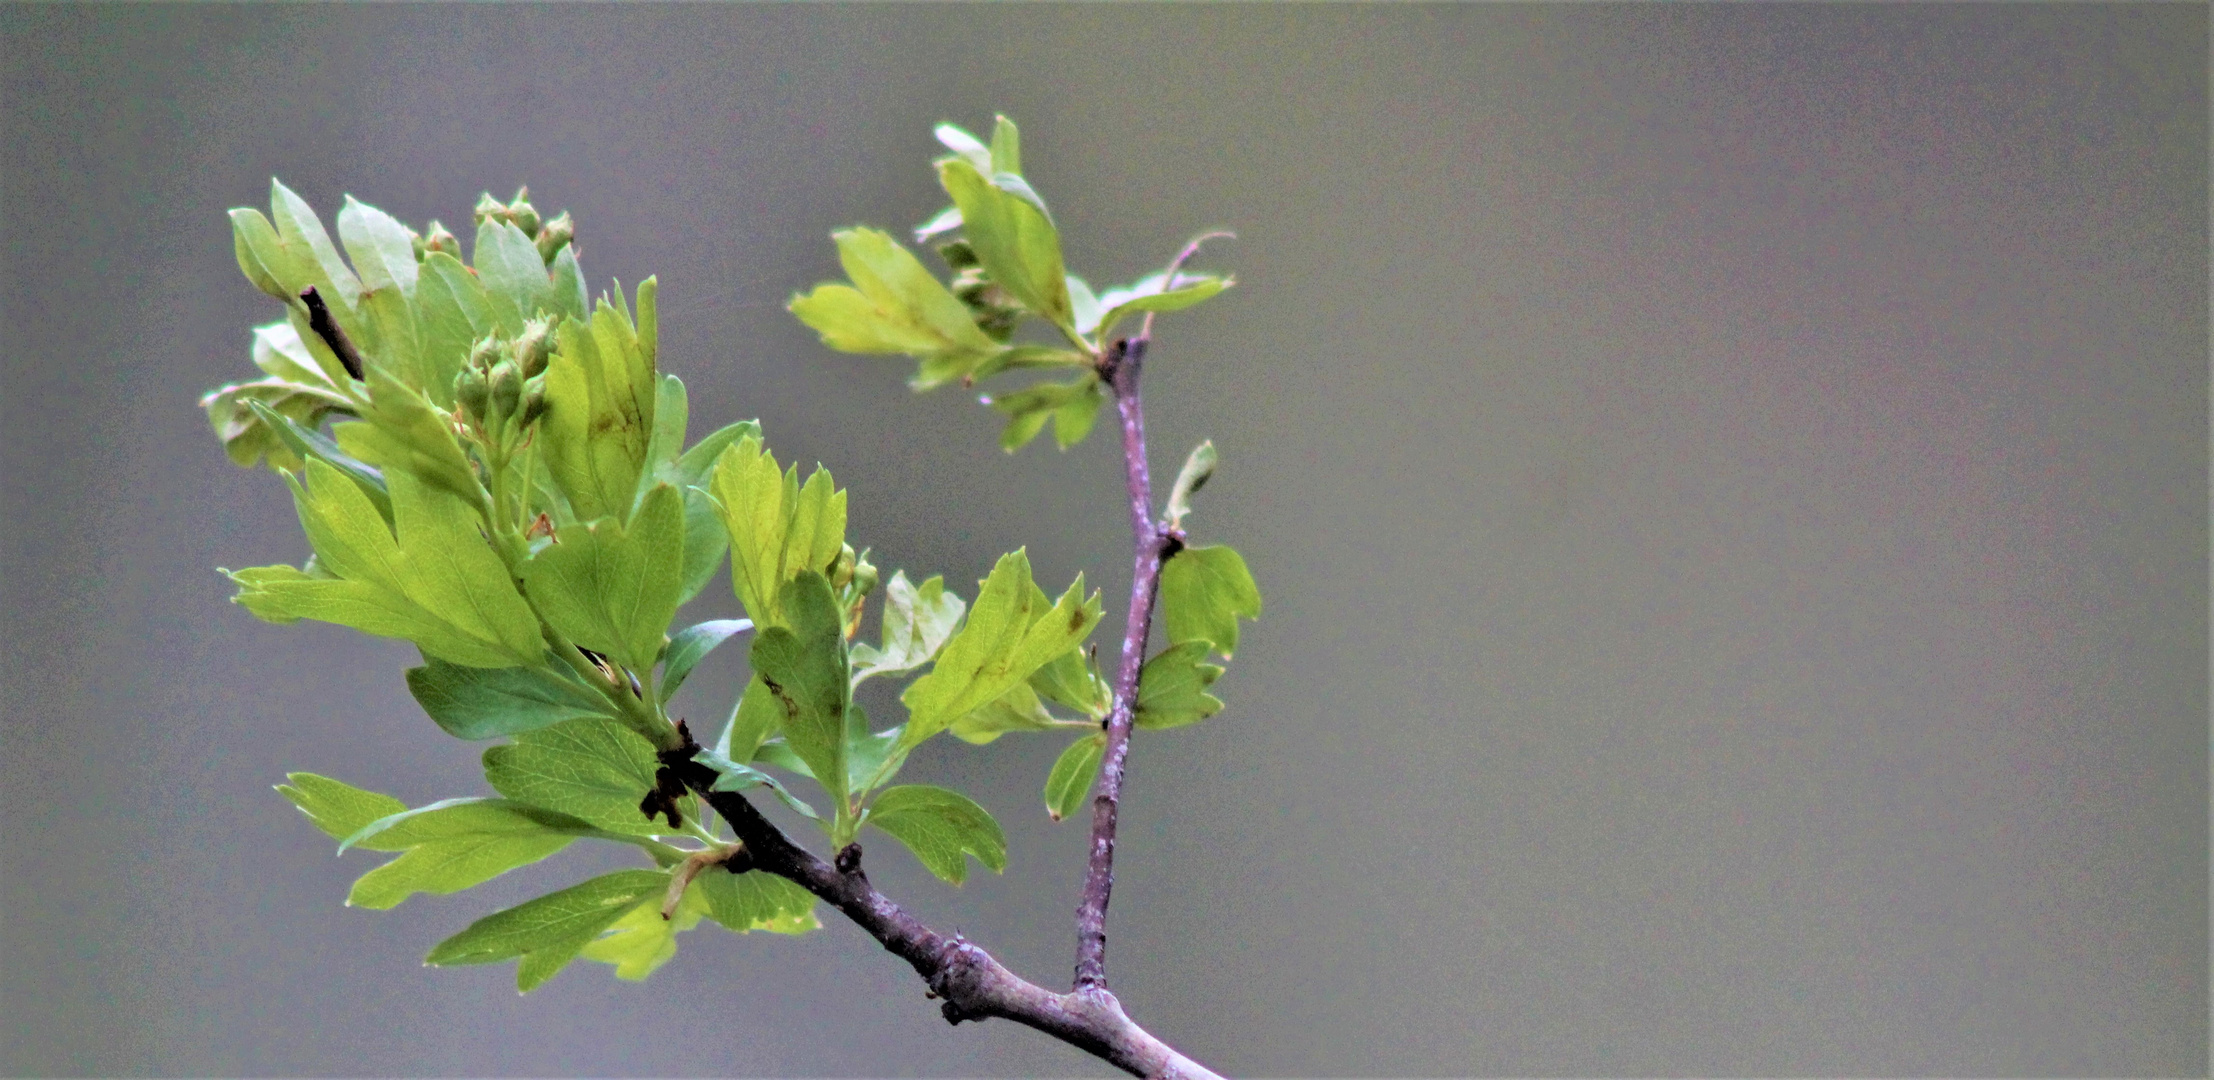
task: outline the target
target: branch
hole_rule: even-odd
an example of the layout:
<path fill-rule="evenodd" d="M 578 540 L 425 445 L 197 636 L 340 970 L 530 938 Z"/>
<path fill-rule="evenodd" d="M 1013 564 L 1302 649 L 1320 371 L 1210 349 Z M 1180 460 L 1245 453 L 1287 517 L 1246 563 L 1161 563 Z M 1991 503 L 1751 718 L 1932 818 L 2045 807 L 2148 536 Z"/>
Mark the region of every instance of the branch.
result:
<path fill-rule="evenodd" d="M 307 309 L 310 329 L 331 349 L 350 376 L 357 381 L 365 378 L 363 361 L 358 351 L 342 327 L 336 322 L 326 304 L 313 285 L 301 290 L 300 297 Z"/>
<path fill-rule="evenodd" d="M 986 951 L 956 934 L 949 938 L 925 926 L 872 886 L 861 869 L 861 847 L 851 843 L 829 863 L 793 842 L 738 792 L 712 790 L 721 774 L 692 758 L 701 750 L 680 721 L 681 747 L 659 753 L 663 779 L 693 790 L 732 826 L 741 846 L 722 863 L 732 872 L 762 870 L 791 880 L 841 912 L 919 973 L 949 1023 L 997 1017 L 1030 1026 L 1138 1076 L 1176 1080 L 1219 1080 L 1216 1074 L 1168 1046 L 1129 1019 L 1114 996 L 1101 986 L 1058 995 L 1014 975 Z"/>
<path fill-rule="evenodd" d="M 1161 528 L 1152 518 L 1150 483 L 1139 382 L 1144 356 L 1151 339 L 1154 313 L 1148 311 L 1137 337 L 1111 345 L 1100 358 L 1099 371 L 1114 393 L 1121 424 L 1134 553 L 1134 569 L 1122 652 L 1116 679 L 1114 703 L 1107 721 L 1086 876 L 1076 917 L 1078 940 L 1074 979 L 1077 990 L 1105 990 L 1105 917 L 1113 886 L 1113 860 L 1129 740 L 1162 564 L 1183 547 L 1181 533 Z M 1174 288 L 1176 275 L 1208 239 L 1233 235 L 1219 231 L 1203 234 L 1188 243 L 1166 269 L 1162 289 Z"/>

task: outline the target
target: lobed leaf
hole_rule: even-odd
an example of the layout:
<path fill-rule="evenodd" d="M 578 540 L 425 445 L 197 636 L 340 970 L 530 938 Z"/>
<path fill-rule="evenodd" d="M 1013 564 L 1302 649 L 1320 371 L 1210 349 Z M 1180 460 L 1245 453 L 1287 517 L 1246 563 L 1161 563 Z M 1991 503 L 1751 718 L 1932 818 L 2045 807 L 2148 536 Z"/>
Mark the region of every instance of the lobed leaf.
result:
<path fill-rule="evenodd" d="M 496 791 L 511 799 L 575 817 L 608 831 L 631 836 L 654 836 L 670 830 L 666 825 L 644 816 L 639 805 L 654 782 L 659 765 L 652 744 L 619 722 L 600 718 L 577 718 L 516 735 L 511 744 L 492 747 L 482 757 L 487 780 Z M 687 819 L 697 816 L 693 798 L 688 796 L 678 804 Z"/>
<path fill-rule="evenodd" d="M 330 778 L 307 772 L 287 773 L 288 784 L 276 786 L 276 790 L 306 815 L 317 827 L 336 840 L 344 840 L 374 821 L 405 810 L 405 804 L 390 796 L 361 789 Z"/>
<path fill-rule="evenodd" d="M 911 583 L 902 571 L 896 571 L 886 585 L 880 647 L 857 642 L 851 647 L 852 681 L 857 688 L 863 680 L 878 675 L 906 673 L 930 661 L 952 635 L 967 607 L 958 595 L 946 590 L 941 576 L 928 577 L 919 587 Z"/>
<path fill-rule="evenodd" d="M 1105 736 L 1102 731 L 1076 740 L 1057 758 L 1049 773 L 1044 790 L 1044 800 L 1050 819 L 1058 821 L 1076 814 L 1095 783 L 1104 751 Z"/>
<path fill-rule="evenodd" d="M 1006 866 L 1006 842 L 1000 826 L 982 807 L 954 791 L 927 785 L 909 785 L 885 789 L 871 804 L 865 823 L 886 832 L 905 845 L 930 872 L 953 885 L 962 885 L 967 873 L 966 854 L 997 874 Z"/>
<path fill-rule="evenodd" d="M 645 899 L 661 897 L 669 885 L 668 872 L 627 870 L 604 875 L 485 917 L 434 947 L 426 959 L 427 964 L 442 966 L 492 963 L 519 958 L 517 988 L 527 993 L 558 973 L 589 943 Z"/>
<path fill-rule="evenodd" d="M 1074 321 L 1057 231 L 1038 197 L 1018 175 L 995 171 L 988 175 L 969 158 L 959 155 L 938 162 L 941 183 L 960 211 L 966 237 L 988 276 L 1025 308 L 1059 326 L 1073 330 Z"/>
<path fill-rule="evenodd" d="M 616 719 L 612 706 L 603 696 L 554 665 L 489 669 L 462 666 L 427 657 L 427 665 L 406 671 L 407 686 L 419 705 L 447 734 L 470 741 L 509 736 L 580 718 Z"/>
<path fill-rule="evenodd" d="M 1147 661 L 1143 668 L 1134 719 L 1137 727 L 1154 730 L 1182 727 L 1222 711 L 1223 702 L 1204 691 L 1223 673 L 1222 667 L 1204 662 L 1212 646 L 1212 642 L 1202 639 L 1184 642 L 1163 651 Z"/>
<path fill-rule="evenodd" d="M 785 621 L 779 603 L 785 586 L 804 570 L 827 574 L 844 548 L 847 494 L 836 489 L 830 473 L 818 467 L 804 486 L 798 483 L 797 468 L 782 470 L 756 437 L 748 436 L 724 452 L 714 469 L 709 490 L 729 537 L 733 591 L 758 627 L 773 627 Z"/>
<path fill-rule="evenodd" d="M 1026 552 L 1021 550 L 1002 557 L 982 585 L 965 625 L 942 649 L 932 670 L 909 686 L 901 698 L 911 712 L 901 743 L 910 748 L 950 726 L 956 719 L 996 699 L 1087 637 L 1101 613 L 1097 592 L 1086 598 L 1081 574 L 1049 610 L 1032 578 Z"/>
<path fill-rule="evenodd" d="M 706 902 L 706 917 L 734 932 L 742 933 L 759 930 L 783 934 L 800 934 L 821 927 L 814 912 L 816 898 L 800 886 L 782 877 L 759 870 L 733 874 L 720 865 L 703 871 L 691 886 Z"/>
<path fill-rule="evenodd" d="M 635 673 L 648 673 L 656 662 L 666 630 L 679 605 L 685 533 L 682 497 L 665 483 L 649 490 L 627 529 L 614 517 L 559 528 L 554 543 L 536 554 L 523 568 L 523 582 L 538 610 L 555 629 L 579 645 L 608 656 Z"/>
<path fill-rule="evenodd" d="M 586 822 L 534 807 L 497 799 L 456 799 L 411 811 L 404 811 L 363 827 L 348 841 L 373 850 L 399 850 L 405 853 L 359 878 L 350 890 L 347 905 L 389 910 L 417 892 L 445 895 L 477 885 L 518 867 L 545 859 L 579 838 L 597 832 Z"/>
<path fill-rule="evenodd" d="M 842 615 L 825 577 L 811 570 L 802 572 L 781 591 L 781 607 L 789 625 L 772 626 L 758 633 L 751 650 L 752 667 L 778 707 L 780 729 L 793 752 L 806 763 L 837 805 L 844 806 L 847 789 L 846 734 L 851 696 Z"/>
<path fill-rule="evenodd" d="M 1160 606 L 1166 632 L 1171 643 L 1207 640 L 1226 658 L 1232 656 L 1239 640 L 1238 618 L 1256 619 L 1262 612 L 1262 597 L 1242 557 L 1232 547 L 1218 546 L 1183 548 L 1163 566 L 1160 578 Z"/>
<path fill-rule="evenodd" d="M 627 520 L 648 458 L 659 390 L 653 350 L 656 281 L 650 278 L 638 287 L 637 324 L 604 297 L 588 322 L 566 319 L 557 330 L 555 352 L 544 375 L 548 410 L 539 425 L 547 467 L 581 521 L 616 516 Z"/>

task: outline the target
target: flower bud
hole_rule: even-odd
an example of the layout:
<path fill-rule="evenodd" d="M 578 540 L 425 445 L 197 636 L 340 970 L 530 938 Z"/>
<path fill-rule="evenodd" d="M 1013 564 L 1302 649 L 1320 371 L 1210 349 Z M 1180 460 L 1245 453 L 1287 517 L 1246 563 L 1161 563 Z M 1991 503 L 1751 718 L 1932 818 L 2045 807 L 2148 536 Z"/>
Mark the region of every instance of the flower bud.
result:
<path fill-rule="evenodd" d="M 852 580 L 857 558 L 856 550 L 849 544 L 844 544 L 825 575 L 834 589 L 842 589 Z"/>
<path fill-rule="evenodd" d="M 438 221 L 432 220 L 423 239 L 425 252 L 442 252 L 458 259 L 460 255 L 460 244 L 458 238 Z"/>
<path fill-rule="evenodd" d="M 546 411 L 546 398 L 544 381 L 542 377 L 525 380 L 518 425 L 527 426 L 537 421 Z"/>
<path fill-rule="evenodd" d="M 527 322 L 521 335 L 514 341 L 510 351 L 525 377 L 535 377 L 546 369 L 553 346 L 552 326 L 550 318 L 538 318 Z"/>
<path fill-rule="evenodd" d="M 536 243 L 543 261 L 550 265 L 561 249 L 571 243 L 575 234 L 573 222 L 569 213 L 565 211 L 545 225 L 537 234 Z"/>
<path fill-rule="evenodd" d="M 853 591 L 856 597 L 865 597 L 873 591 L 879 582 L 879 574 L 877 568 L 868 559 L 865 551 L 857 558 L 853 571 L 852 579 Z"/>
<path fill-rule="evenodd" d="M 427 244 L 423 236 L 412 229 L 408 230 L 413 258 L 419 263 L 424 259 L 428 252 Z"/>
<path fill-rule="evenodd" d="M 454 397 L 466 416 L 473 420 L 483 420 L 488 404 L 488 382 L 485 373 L 479 369 L 470 367 L 464 369 L 457 375 L 454 386 Z"/>
<path fill-rule="evenodd" d="M 500 358 L 502 351 L 496 335 L 488 335 L 477 340 L 472 347 L 468 360 L 468 366 L 479 371 L 489 371 L 490 367 Z"/>
<path fill-rule="evenodd" d="M 489 219 L 504 220 L 508 218 L 508 208 L 486 192 L 482 195 L 473 209 L 473 222 L 480 227 Z"/>
<path fill-rule="evenodd" d="M 488 378 L 491 413 L 495 418 L 515 415 L 520 405 L 523 379 L 519 370 L 511 360 L 503 360 L 492 368 Z"/>
<path fill-rule="evenodd" d="M 538 213 L 528 201 L 528 190 L 526 186 L 520 188 L 507 208 L 507 219 L 528 236 L 534 236 L 538 233 L 541 223 Z"/>

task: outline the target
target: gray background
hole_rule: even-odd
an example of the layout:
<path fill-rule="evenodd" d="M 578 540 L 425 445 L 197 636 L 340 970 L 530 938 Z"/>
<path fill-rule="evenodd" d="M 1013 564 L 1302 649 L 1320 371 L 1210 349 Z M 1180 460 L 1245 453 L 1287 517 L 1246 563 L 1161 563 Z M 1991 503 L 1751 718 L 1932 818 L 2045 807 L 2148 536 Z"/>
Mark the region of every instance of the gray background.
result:
<path fill-rule="evenodd" d="M 575 851 L 481 890 L 374 914 L 339 904 L 363 856 L 341 859 L 268 785 L 303 767 L 422 800 L 481 791 L 475 756 L 416 714 L 398 677 L 410 650 L 327 626 L 269 627 L 231 605 L 215 571 L 304 555 L 282 484 L 227 465 L 193 400 L 249 372 L 248 327 L 278 315 L 236 272 L 223 210 L 263 202 L 276 174 L 329 216 L 349 190 L 417 225 L 528 181 L 545 211 L 573 210 L 593 284 L 661 275 L 663 364 L 690 382 L 697 428 L 759 415 L 783 457 L 832 465 L 880 562 L 974 582 L 998 552 L 1026 543 L 1049 584 L 1086 570 L 1118 617 L 1129 558 L 1113 443 L 1001 456 L 992 417 L 959 393 L 910 396 L 895 360 L 828 354 L 780 305 L 836 268 L 826 231 L 855 221 L 905 228 L 937 209 L 929 125 L 1014 114 L 1080 273 L 1125 282 L 1206 226 L 1240 231 L 1205 260 L 1242 278 L 1234 294 L 1164 325 L 1147 380 L 1157 469 L 1211 436 L 1225 459 L 1194 530 L 1247 552 L 1269 606 L 1222 685 L 1225 715 L 1137 743 L 1111 934 L 1114 983 L 1141 1022 L 1223 1071 L 1268 1074 L 2205 1074 L 2207 1061 L 2207 15 L 2205 7 L 0 7 L 3 60 L 5 738 L 0 738 L 0 1069 L 13 1073 L 316 1074 L 1099 1073 L 1091 1061 L 1004 1022 L 947 1030 L 908 971 L 844 924 L 800 941 L 699 932 L 642 987 L 586 963 L 519 999 L 508 967 L 427 971 L 420 953 L 477 915 L 621 860 Z M 1059 741 L 932 747 L 907 774 L 970 788 L 1009 826 L 1012 868 L 951 891 L 888 846 L 871 858 L 877 879 L 936 926 L 962 929 L 1041 982 L 1066 978 L 1082 827 L 1046 823 L 1036 792 Z M 741 672 L 721 653 L 683 701 L 710 717 Z M 717 585 L 696 614 L 737 610 Z"/>

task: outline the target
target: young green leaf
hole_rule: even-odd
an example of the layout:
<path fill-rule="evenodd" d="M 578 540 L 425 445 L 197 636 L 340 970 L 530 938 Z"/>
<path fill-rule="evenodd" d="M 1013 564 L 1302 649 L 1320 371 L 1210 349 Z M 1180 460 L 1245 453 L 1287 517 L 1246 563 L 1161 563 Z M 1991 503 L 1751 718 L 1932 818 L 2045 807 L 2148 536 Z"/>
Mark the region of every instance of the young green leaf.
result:
<path fill-rule="evenodd" d="M 1170 530 L 1181 529 L 1183 520 L 1191 511 L 1190 497 L 1202 488 L 1214 472 L 1218 461 L 1217 452 L 1210 441 L 1202 441 L 1190 454 L 1177 476 L 1166 504 L 1165 516 Z"/>
<path fill-rule="evenodd" d="M 546 310 L 557 318 L 573 318 L 581 320 L 587 317 L 590 310 L 589 297 L 574 245 L 563 246 L 548 266 L 550 286 Z"/>
<path fill-rule="evenodd" d="M 1255 619 L 1262 613 L 1262 597 L 1242 557 L 1232 547 L 1218 546 L 1186 548 L 1168 560 L 1161 570 L 1159 603 L 1169 641 L 1177 643 L 1199 640 L 1209 641 L 1225 658 L 1232 656 L 1239 640 L 1238 618 Z"/>
<path fill-rule="evenodd" d="M 1057 821 L 1072 816 L 1080 810 L 1096 779 L 1104 749 L 1105 735 L 1101 731 L 1076 740 L 1059 756 L 1050 771 L 1044 790 L 1044 800 L 1050 819 Z"/>
<path fill-rule="evenodd" d="M 441 729 L 458 738 L 476 740 L 515 735 L 585 716 L 616 720 L 612 707 L 603 696 L 550 662 L 543 666 L 490 669 L 466 667 L 427 657 L 426 666 L 408 669 L 405 678 L 412 696 Z"/>
<path fill-rule="evenodd" d="M 1096 373 L 1087 373 L 1066 383 L 1040 383 L 1003 395 L 996 395 L 989 399 L 990 407 L 1010 418 L 1001 436 L 1001 447 L 1010 454 L 1025 445 L 1041 431 L 1048 420 L 1054 421 L 1056 440 L 1063 450 L 1081 441 L 1091 430 L 1099 409 L 1106 401 L 1104 387 Z"/>
<path fill-rule="evenodd" d="M 787 305 L 796 317 L 819 332 L 827 347 L 858 353 L 906 353 L 926 362 L 930 386 L 961 375 L 1003 348 L 977 326 L 971 312 L 915 256 L 882 231 L 857 227 L 832 233 L 851 286 L 827 283 Z M 927 388 L 919 374 L 917 389 Z"/>
<path fill-rule="evenodd" d="M 696 882 L 688 884 L 675 909 L 664 918 L 662 898 L 649 898 L 635 905 L 610 925 L 605 933 L 584 945 L 579 954 L 582 958 L 613 965 L 616 977 L 626 981 L 642 981 L 676 955 L 676 934 L 695 928 L 707 911 L 707 901 L 696 886 Z"/>
<path fill-rule="evenodd" d="M 271 205 L 277 237 L 290 256 L 287 261 L 298 276 L 285 283 L 295 299 L 303 288 L 313 285 L 326 300 L 332 302 L 335 316 L 350 334 L 358 331 L 350 318 L 361 294 L 361 284 L 343 261 L 317 216 L 305 201 L 273 178 Z"/>
<path fill-rule="evenodd" d="M 469 667 L 503 667 L 537 662 L 543 651 L 536 618 L 514 588 L 498 558 L 475 531 L 473 514 L 449 497 L 419 485 L 404 473 L 392 476 L 391 495 L 397 538 L 387 529 L 375 506 L 352 480 L 317 459 L 308 463 L 306 483 L 293 485 L 302 523 L 324 569 L 337 577 L 316 577 L 284 567 L 259 568 L 231 575 L 243 588 L 236 600 L 261 617 L 284 621 L 304 617 L 349 625 L 369 633 L 413 640 L 428 654 Z"/>
<path fill-rule="evenodd" d="M 963 628 L 943 647 L 932 670 L 909 686 L 901 698 L 911 712 L 901 744 L 911 748 L 950 726 L 957 718 L 997 698 L 1085 638 L 1097 622 L 1101 611 L 1097 592 L 1086 598 L 1081 574 L 1051 608 L 1043 610 L 1043 594 L 1032 581 L 1027 552 L 1020 550 L 1002 557 L 983 584 Z"/>
<path fill-rule="evenodd" d="M 679 601 L 689 601 L 701 591 L 721 566 L 728 551 L 728 533 L 716 509 L 714 500 L 703 490 L 720 455 L 746 435 L 760 436 L 759 424 L 753 420 L 728 425 L 701 439 L 670 465 L 653 470 L 657 480 L 674 485 L 683 494 L 685 503 L 685 538 L 683 582 Z"/>
<path fill-rule="evenodd" d="M 424 393 L 442 409 L 453 406 L 452 381 L 465 363 L 474 342 L 497 329 L 482 283 L 459 260 L 443 252 L 430 252 L 421 263 L 415 295 L 416 320 L 421 337 L 420 368 Z"/>
<path fill-rule="evenodd" d="M 831 474 L 819 467 L 803 487 L 798 482 L 796 468 L 780 471 L 776 461 L 755 438 L 747 437 L 725 452 L 715 467 L 709 489 L 729 536 L 733 590 L 758 628 L 780 625 L 786 617 L 778 606 L 785 585 L 803 571 L 827 573 L 843 551 L 847 493 L 835 489 Z"/>
<path fill-rule="evenodd" d="M 418 278 L 418 264 L 413 251 L 413 239 L 407 229 L 385 212 L 357 201 L 349 194 L 337 218 L 338 233 L 365 291 L 394 290 L 412 299 Z"/>
<path fill-rule="evenodd" d="M 573 816 L 609 831 L 632 836 L 650 836 L 669 831 L 668 827 L 643 815 L 639 804 L 654 785 L 658 764 L 652 744 L 618 722 L 595 718 L 578 718 L 517 735 L 511 744 L 492 747 L 482 756 L 487 780 L 496 791 L 510 799 Z M 688 820 L 696 816 L 691 796 L 678 804 Z"/>
<path fill-rule="evenodd" d="M 555 352 L 544 375 L 548 407 L 540 426 L 547 466 L 582 521 L 611 516 L 627 518 L 648 456 L 659 393 L 653 349 L 656 281 L 650 278 L 637 289 L 639 320 L 636 324 L 603 296 L 589 323 L 566 319 L 557 330 Z"/>
<path fill-rule="evenodd" d="M 841 615 L 826 578 L 812 570 L 799 573 L 782 591 L 779 604 L 789 624 L 758 631 L 751 652 L 751 665 L 779 707 L 781 729 L 792 750 L 807 764 L 837 806 L 844 806 L 846 791 L 846 733 L 850 686 Z"/>
<path fill-rule="evenodd" d="M 791 793 L 788 788 L 773 776 L 761 770 L 734 761 L 718 750 L 703 750 L 693 759 L 714 769 L 721 774 L 711 787 L 712 791 L 741 792 L 764 786 L 783 803 L 809 819 L 821 821 L 820 814 L 811 806 Z"/>
<path fill-rule="evenodd" d="M 393 797 L 360 789 L 336 780 L 306 772 L 287 773 L 288 785 L 277 785 L 276 790 L 305 814 L 317 827 L 336 840 L 343 840 L 375 821 L 406 809 L 404 803 Z"/>
<path fill-rule="evenodd" d="M 338 470 L 353 480 L 390 524 L 392 511 L 388 490 L 380 471 L 345 454 L 331 438 L 284 415 L 258 401 L 249 401 L 247 405 L 284 447 L 300 461 L 294 468 L 304 468 L 305 459 L 314 458 Z"/>
<path fill-rule="evenodd" d="M 749 680 L 716 744 L 717 751 L 739 762 L 757 760 L 757 751 L 781 728 L 783 711 L 776 697 L 756 672 Z"/>
<path fill-rule="evenodd" d="M 967 607 L 958 595 L 944 589 L 942 576 L 928 577 L 919 587 L 911 583 L 902 571 L 896 571 L 886 585 L 880 648 L 856 642 L 851 648 L 852 680 L 856 688 L 864 680 L 877 675 L 905 673 L 927 663 L 952 635 Z"/>
<path fill-rule="evenodd" d="M 907 847 L 928 870 L 949 883 L 960 886 L 966 877 L 966 853 L 997 874 L 1006 866 L 1006 842 L 1000 826 L 982 807 L 954 791 L 927 785 L 909 785 L 886 789 L 873 800 L 865 822 L 891 835 Z"/>
<path fill-rule="evenodd" d="M 1147 661 L 1142 670 L 1135 716 L 1136 726 L 1154 731 L 1184 726 L 1215 714 L 1224 707 L 1221 701 L 1205 691 L 1223 672 L 1222 667 L 1204 662 L 1212 646 L 1211 642 L 1200 638 L 1172 646 Z"/>
<path fill-rule="evenodd" d="M 743 933 L 759 930 L 782 934 L 799 934 L 821 927 L 815 913 L 815 897 L 800 886 L 783 877 L 756 870 L 733 875 L 720 864 L 701 872 L 691 887 L 706 901 L 706 917 L 734 932 Z"/>
<path fill-rule="evenodd" d="M 1057 231 L 1036 195 L 1020 177 L 1009 173 L 985 174 L 966 158 L 958 156 L 938 162 L 942 185 L 961 212 L 965 235 L 989 277 L 1025 308 L 1072 332 L 1074 321 Z"/>
<path fill-rule="evenodd" d="M 1002 114 L 995 117 L 995 124 L 989 147 L 989 159 L 991 172 L 1018 175 L 1022 173 L 1019 145 L 1019 133 L 1014 122 Z"/>
<path fill-rule="evenodd" d="M 672 637 L 663 658 L 663 675 L 660 685 L 661 700 L 665 703 L 671 699 L 696 665 L 709 652 L 732 636 L 753 628 L 750 619 L 704 621 L 684 629 Z"/>
<path fill-rule="evenodd" d="M 459 799 L 395 815 L 389 827 L 373 832 L 380 823 L 372 823 L 356 833 L 356 845 L 374 850 L 403 851 L 403 855 L 363 875 L 352 887 L 346 904 L 374 909 L 390 909 L 416 893 L 448 894 L 478 885 L 509 870 L 548 858 L 578 838 L 596 832 L 587 822 L 538 808 L 496 799 Z"/>
<path fill-rule="evenodd" d="M 256 328 L 251 357 L 268 378 L 227 385 L 205 395 L 200 402 L 233 463 L 249 467 L 266 455 L 273 469 L 298 470 L 302 455 L 263 414 L 261 409 L 312 429 L 329 413 L 350 411 L 355 404 L 351 393 L 324 373 L 288 322 Z"/>
<path fill-rule="evenodd" d="M 678 607 L 683 567 L 684 518 L 682 500 L 675 488 L 662 484 L 650 490 L 627 529 L 612 518 L 560 528 L 553 543 L 530 560 L 523 569 L 524 584 L 539 611 L 556 629 L 578 644 L 608 656 L 633 672 L 646 673 L 655 664 L 666 630 Z"/>
<path fill-rule="evenodd" d="M 669 884 L 669 873 L 641 870 L 627 870 L 604 875 L 477 920 L 467 928 L 433 947 L 425 962 L 437 966 L 485 964 L 519 957 L 518 988 L 527 993 L 557 973 L 585 946 L 642 901 L 662 896 Z"/>
<path fill-rule="evenodd" d="M 1060 725 L 1045 708 L 1038 695 L 1029 683 L 1018 683 L 997 699 L 956 719 L 948 730 L 955 737 L 975 745 L 986 744 L 1009 732 L 1050 730 Z"/>
<path fill-rule="evenodd" d="M 1141 312 L 1171 312 L 1190 307 L 1213 297 L 1234 284 L 1233 279 L 1211 275 L 1177 274 L 1175 289 L 1166 288 L 1166 274 L 1154 274 L 1125 289 L 1110 289 L 1097 299 L 1105 312 L 1096 330 L 1100 335 L 1108 335 L 1123 318 Z"/>
<path fill-rule="evenodd" d="M 359 412 L 363 422 L 337 425 L 333 433 L 338 446 L 353 457 L 379 467 L 388 477 L 396 471 L 411 474 L 430 486 L 473 503 L 483 495 L 476 471 L 457 441 L 450 415 L 438 409 L 420 392 L 393 379 L 384 369 L 372 367 L 368 372 L 369 406 Z"/>
<path fill-rule="evenodd" d="M 521 334 L 525 322 L 553 304 L 553 293 L 547 267 L 532 239 L 512 223 L 488 217 L 480 223 L 473 252 L 473 262 L 500 330 L 511 337 Z"/>
<path fill-rule="evenodd" d="M 1112 687 L 1082 649 L 1071 649 L 1038 669 L 1029 679 L 1029 685 L 1043 699 L 1078 711 L 1093 720 L 1103 719 L 1111 708 L 1113 697 Z"/>

